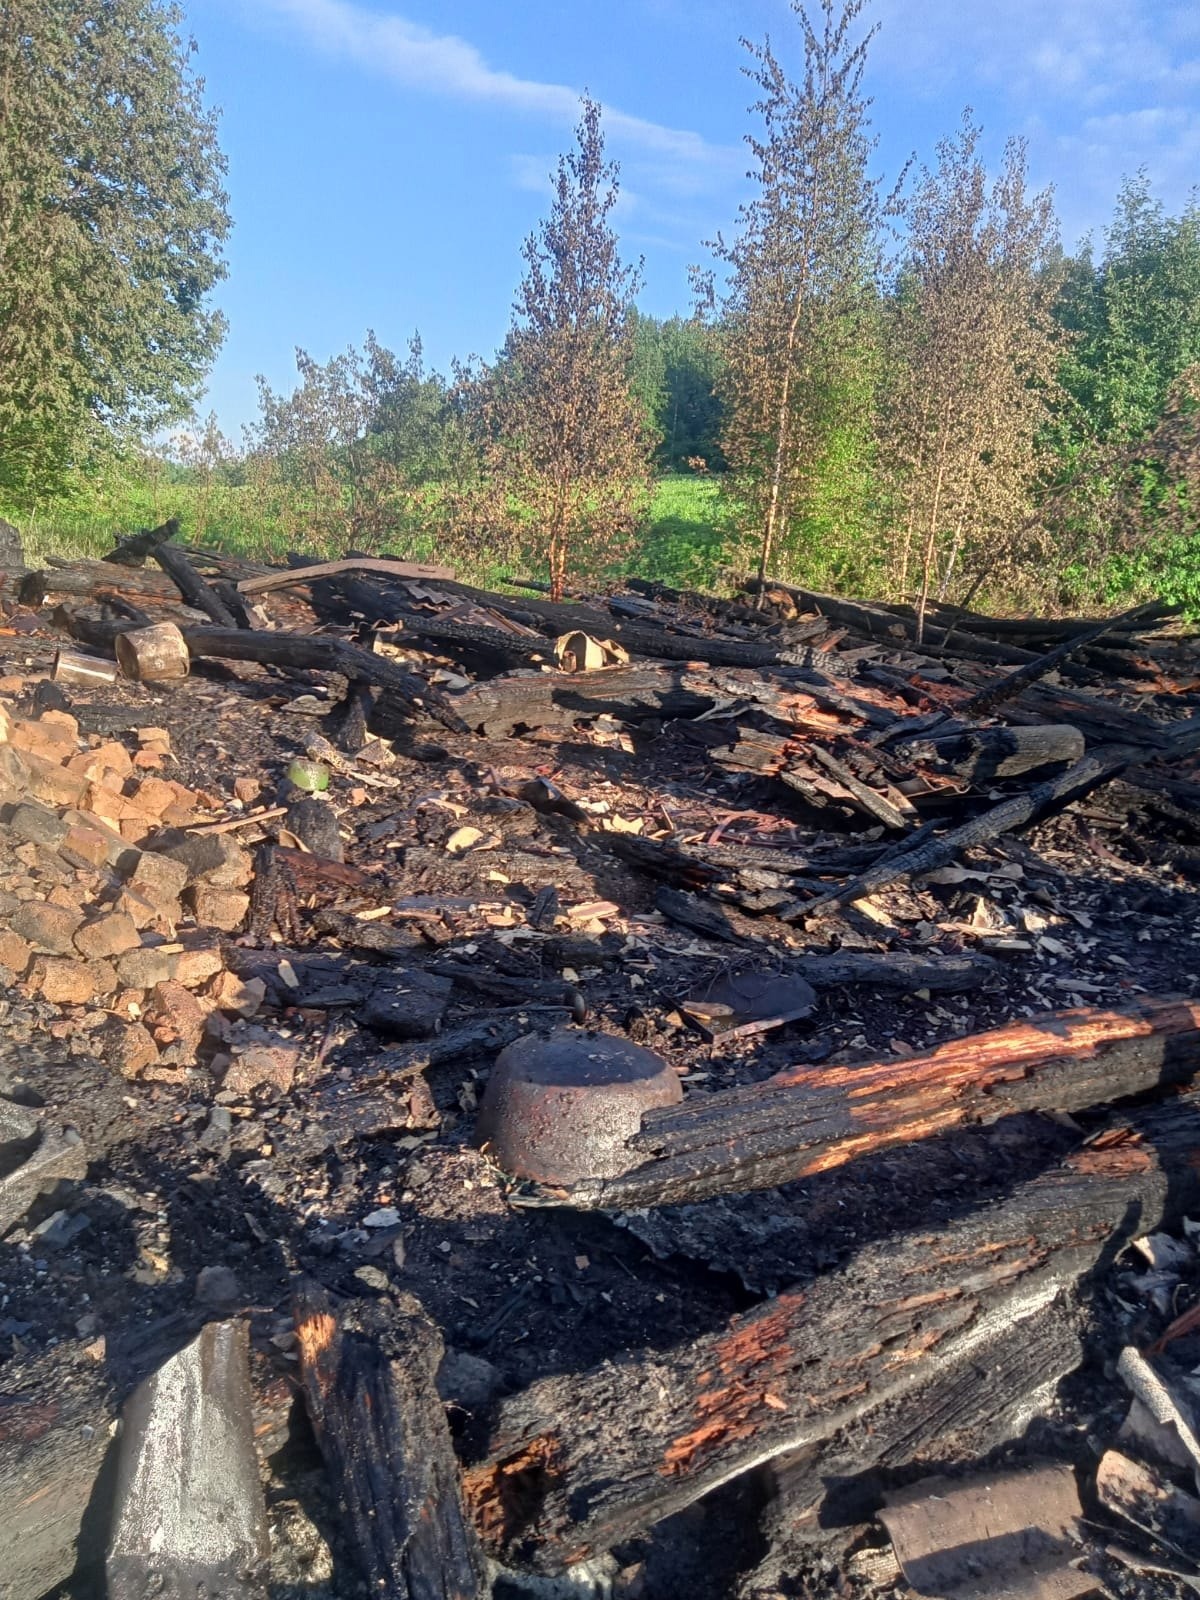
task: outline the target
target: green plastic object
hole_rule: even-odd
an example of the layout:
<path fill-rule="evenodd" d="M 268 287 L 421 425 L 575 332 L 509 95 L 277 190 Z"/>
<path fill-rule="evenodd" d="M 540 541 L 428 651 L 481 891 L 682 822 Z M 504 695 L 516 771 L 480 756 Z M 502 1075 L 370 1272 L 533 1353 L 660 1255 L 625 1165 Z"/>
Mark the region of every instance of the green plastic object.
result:
<path fill-rule="evenodd" d="M 328 788 L 330 777 L 328 766 L 318 761 L 303 758 L 297 758 L 291 762 L 287 770 L 287 777 L 294 786 L 308 793 L 316 793 L 324 791 Z"/>

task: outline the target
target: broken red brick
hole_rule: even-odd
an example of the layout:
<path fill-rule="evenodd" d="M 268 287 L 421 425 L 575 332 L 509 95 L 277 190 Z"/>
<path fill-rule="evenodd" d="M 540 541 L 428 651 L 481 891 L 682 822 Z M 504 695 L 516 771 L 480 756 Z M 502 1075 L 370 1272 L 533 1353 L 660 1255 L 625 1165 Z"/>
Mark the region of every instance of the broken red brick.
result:
<path fill-rule="evenodd" d="M 119 911 L 113 911 L 85 923 L 74 935 L 75 948 L 87 959 L 104 959 L 117 956 L 140 947 L 141 941 L 138 931 L 131 917 Z"/>
<path fill-rule="evenodd" d="M 188 1055 L 194 1055 L 204 1033 L 207 1008 L 193 993 L 176 980 L 157 984 L 148 999 L 143 1020 L 159 1047 L 179 1043 Z"/>
<path fill-rule="evenodd" d="M 235 932 L 241 928 L 249 911 L 250 897 L 245 892 L 213 886 L 201 883 L 188 890 L 185 896 L 198 924 L 227 932 Z"/>
<path fill-rule="evenodd" d="M 261 979 L 242 980 L 232 973 L 223 971 L 209 983 L 204 991 L 222 1012 L 247 1018 L 254 1016 L 262 1006 L 266 992 L 265 982 Z"/>
<path fill-rule="evenodd" d="M 25 974 L 33 958 L 34 953 L 32 945 L 10 930 L 0 930 L 0 965 L 19 977 Z"/>
<path fill-rule="evenodd" d="M 74 936 L 83 921 L 82 912 L 77 908 L 72 909 L 44 902 L 31 901 L 22 905 L 12 918 L 11 930 L 39 951 L 61 956 L 72 950 Z"/>
<path fill-rule="evenodd" d="M 222 1088 L 231 1093 L 243 1095 L 264 1084 L 269 1084 L 282 1093 L 289 1092 L 293 1084 L 300 1057 L 300 1048 L 295 1042 L 282 1041 L 276 1044 L 252 1046 L 235 1056 L 222 1081 Z"/>
<path fill-rule="evenodd" d="M 58 1005 L 90 1003 L 96 996 L 96 978 L 86 962 L 52 957 L 39 957 L 34 963 L 28 981 L 30 987 L 49 1003 Z"/>
<path fill-rule="evenodd" d="M 150 1033 L 141 1023 L 124 1022 L 114 1017 L 106 1027 L 100 1043 L 104 1059 L 124 1077 L 132 1079 L 139 1076 L 158 1059 L 158 1050 Z"/>

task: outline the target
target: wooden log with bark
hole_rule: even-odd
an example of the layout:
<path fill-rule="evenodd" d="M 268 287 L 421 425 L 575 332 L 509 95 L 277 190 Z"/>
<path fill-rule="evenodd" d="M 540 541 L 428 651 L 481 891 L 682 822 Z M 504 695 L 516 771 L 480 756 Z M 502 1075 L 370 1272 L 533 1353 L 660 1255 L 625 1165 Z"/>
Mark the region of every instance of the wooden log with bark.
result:
<path fill-rule="evenodd" d="M 51 596 L 100 600 L 117 597 L 137 603 L 178 604 L 180 596 L 177 586 L 165 573 L 107 564 L 100 560 L 82 560 L 58 566 L 52 561 L 43 569 L 28 573 L 18 585 L 18 598 L 21 604 L 36 608 L 43 606 Z"/>
<path fill-rule="evenodd" d="M 858 1064 L 790 1068 L 759 1085 L 688 1098 L 682 1105 L 646 1112 L 639 1132 L 628 1141 L 629 1169 L 616 1177 L 591 1180 L 540 1197 L 553 1204 L 620 1210 L 679 1203 L 773 1187 L 843 1165 L 895 1144 L 916 1142 L 955 1127 L 1029 1110 L 1080 1110 L 1191 1079 L 1200 1069 L 1200 1003 L 1166 998 L 1117 1009 L 1082 1009 L 1052 1013 L 946 1043 L 920 1056 Z"/>
<path fill-rule="evenodd" d="M 415 714 L 428 715 L 455 733 L 468 731 L 446 694 L 391 660 L 335 636 L 274 631 L 194 626 L 181 629 L 191 657 L 249 661 L 286 668 L 336 673 L 352 681 L 378 685 Z M 58 613 L 61 625 L 84 643 L 111 649 L 117 635 L 127 629 L 66 611 Z"/>
<path fill-rule="evenodd" d="M 1131 1236 L 1179 1217 L 1200 1197 L 1194 1153 L 1200 1137 L 1200 1109 L 1193 1096 L 1140 1114 L 991 1206 L 867 1246 L 840 1268 L 732 1320 L 725 1328 L 674 1349 L 635 1352 L 588 1371 L 547 1377 L 500 1404 L 481 1459 L 465 1475 L 467 1498 L 489 1547 L 552 1572 L 632 1536 L 731 1479 L 790 1451 L 821 1450 L 831 1440 L 839 1467 L 860 1470 L 894 1445 L 901 1422 L 918 1437 L 938 1439 L 944 1403 L 987 1367 L 992 1388 L 984 1418 L 1015 1410 L 1014 1384 L 1023 1399 L 1030 1365 L 1013 1357 L 1012 1330 L 1025 1329 L 1032 1341 L 1043 1319 L 1089 1274 L 1115 1257 Z"/>
<path fill-rule="evenodd" d="M 303 1394 L 316 1437 L 352 1536 L 347 1542 L 371 1593 L 385 1600 L 480 1600 L 489 1590 L 476 1534 L 463 1505 L 459 1469 L 435 1380 L 442 1353 L 441 1338 L 413 1296 L 400 1296 L 393 1311 L 357 1301 L 335 1311 L 324 1291 L 309 1286 L 296 1294 L 295 1315 Z"/>
<path fill-rule="evenodd" d="M 1018 727 L 958 728 L 945 732 L 935 729 L 914 738 L 902 738 L 888 744 L 888 750 L 904 761 L 928 760 L 982 785 L 1048 766 L 1077 762 L 1086 753 L 1083 734 L 1071 725 L 1050 724 Z"/>

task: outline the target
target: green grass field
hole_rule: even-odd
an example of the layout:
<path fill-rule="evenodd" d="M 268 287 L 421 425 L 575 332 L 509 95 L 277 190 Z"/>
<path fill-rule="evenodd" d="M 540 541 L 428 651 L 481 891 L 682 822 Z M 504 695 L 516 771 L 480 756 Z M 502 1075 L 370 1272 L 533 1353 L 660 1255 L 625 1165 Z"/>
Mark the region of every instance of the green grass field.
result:
<path fill-rule="evenodd" d="M 299 533 L 253 516 L 252 491 L 238 487 L 181 484 L 162 477 L 111 474 L 88 485 L 87 493 L 32 514 L 6 513 L 22 534 L 28 563 L 36 564 L 48 556 L 74 558 L 102 556 L 122 535 L 178 516 L 184 541 L 269 561 L 281 559 L 301 542 Z M 721 584 L 722 547 L 718 483 L 711 478 L 676 474 L 659 480 L 644 530 L 623 569 L 681 586 L 711 588 Z M 495 582 L 498 564 L 483 551 L 471 571 L 463 570 L 463 578 Z M 425 557 L 428 551 L 405 548 L 398 539 L 395 552 Z M 317 554 L 338 554 L 311 540 L 308 546 Z"/>

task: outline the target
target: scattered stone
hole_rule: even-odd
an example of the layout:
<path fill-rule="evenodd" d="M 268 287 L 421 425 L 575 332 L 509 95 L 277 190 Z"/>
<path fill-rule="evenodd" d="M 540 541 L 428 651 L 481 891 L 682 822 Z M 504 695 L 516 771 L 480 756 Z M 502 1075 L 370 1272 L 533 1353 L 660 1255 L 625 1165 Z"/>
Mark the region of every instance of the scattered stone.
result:
<path fill-rule="evenodd" d="M 219 941 L 207 929 L 195 929 L 182 932 L 178 941 L 184 946 L 178 957 L 177 980 L 188 988 L 198 988 L 222 971 L 224 963 Z"/>
<path fill-rule="evenodd" d="M 59 845 L 60 853 L 73 864 L 94 868 L 99 868 L 109 864 L 110 846 L 108 839 L 97 828 L 76 825 L 68 827 Z"/>
<path fill-rule="evenodd" d="M 127 888 L 119 893 L 113 904 L 114 911 L 129 917 L 137 930 L 151 929 L 168 934 L 175 926 L 167 912 Z"/>
<path fill-rule="evenodd" d="M 96 978 L 89 965 L 81 961 L 47 957 L 35 960 L 29 979 L 30 985 L 48 1002 L 56 1005 L 87 1004 L 97 996 Z"/>
<path fill-rule="evenodd" d="M 83 921 L 83 914 L 78 908 L 72 909 L 47 902 L 30 901 L 25 903 L 12 919 L 11 930 L 38 950 L 57 955 L 62 955 L 72 951 L 74 937 Z"/>
<path fill-rule="evenodd" d="M 21 772 L 12 774 L 10 779 L 22 792 L 23 798 L 36 800 L 55 807 L 85 808 L 91 786 L 87 781 L 34 752 L 14 750 L 6 746 L 13 761 L 17 763 Z M 10 778 L 10 773 L 0 768 L 0 782 Z"/>
<path fill-rule="evenodd" d="M 353 1277 L 369 1289 L 380 1292 L 386 1291 L 390 1285 L 387 1275 L 378 1267 L 368 1264 L 357 1268 Z"/>
<path fill-rule="evenodd" d="M 184 867 L 187 885 L 202 882 L 218 888 L 240 889 L 250 882 L 253 872 L 251 855 L 226 836 L 219 834 L 194 834 L 162 852 L 169 858 Z"/>
<path fill-rule="evenodd" d="M 258 800 L 262 792 L 262 786 L 259 780 L 251 777 L 239 777 L 234 780 L 233 791 L 235 798 L 246 805 L 251 805 Z"/>
<path fill-rule="evenodd" d="M 188 881 L 188 869 L 184 863 L 155 852 L 141 852 L 127 880 L 128 887 L 144 899 L 161 908 L 178 908 L 181 895 Z"/>
<path fill-rule="evenodd" d="M 91 1218 L 84 1213 L 71 1214 L 64 1210 L 59 1210 L 44 1219 L 30 1230 L 32 1236 L 42 1248 L 59 1249 L 66 1247 L 79 1235 L 91 1226 Z"/>
<path fill-rule="evenodd" d="M 0 965 L 18 977 L 24 976 L 33 958 L 34 953 L 32 945 L 10 930 L 0 930 Z"/>
<path fill-rule="evenodd" d="M 120 911 L 114 911 L 85 923 L 74 934 L 75 948 L 88 960 L 102 960 L 115 957 L 140 947 L 140 937 L 132 917 Z"/>
<path fill-rule="evenodd" d="M 453 1404 L 470 1411 L 481 1410 L 489 1405 L 503 1387 L 503 1376 L 491 1362 L 464 1351 L 448 1348 L 442 1360 L 436 1376 L 436 1386 L 443 1403 Z"/>
<path fill-rule="evenodd" d="M 192 992 L 176 979 L 155 985 L 146 1007 L 143 1020 L 159 1047 L 178 1044 L 188 1056 L 194 1056 L 203 1036 L 207 1010 Z"/>
<path fill-rule="evenodd" d="M 363 1025 L 400 1039 L 420 1039 L 432 1036 L 440 1025 L 453 987 L 450 980 L 414 969 L 379 972 L 360 1016 Z"/>
<path fill-rule="evenodd" d="M 30 802 L 16 805 L 8 821 L 8 826 L 15 836 L 24 841 L 55 847 L 68 835 L 69 827 L 56 811 L 47 806 Z"/>
<path fill-rule="evenodd" d="M 150 946 L 143 946 L 116 958 L 116 972 L 122 986 L 129 989 L 151 990 L 157 984 L 174 980 L 177 975 L 177 954 Z"/>
<path fill-rule="evenodd" d="M 222 970 L 204 990 L 221 1012 L 245 1018 L 253 1017 L 260 1010 L 266 996 L 266 985 L 263 979 L 242 980 L 232 973 Z"/>

